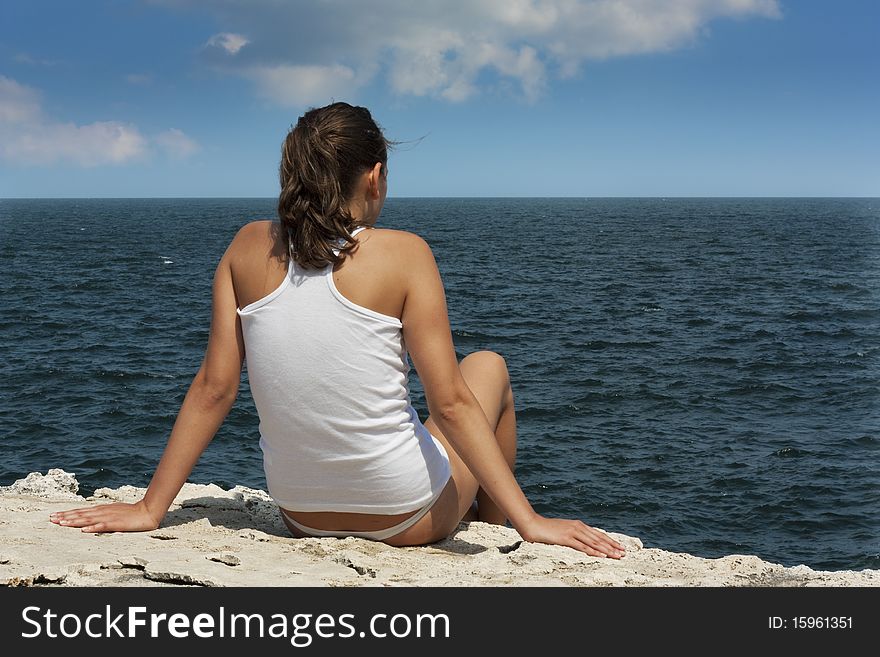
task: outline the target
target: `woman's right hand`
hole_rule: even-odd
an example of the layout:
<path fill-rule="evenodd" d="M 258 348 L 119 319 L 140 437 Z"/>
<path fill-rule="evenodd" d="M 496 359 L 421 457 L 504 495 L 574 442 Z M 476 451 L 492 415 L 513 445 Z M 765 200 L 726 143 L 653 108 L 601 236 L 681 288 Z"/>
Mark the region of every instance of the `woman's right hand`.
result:
<path fill-rule="evenodd" d="M 531 542 L 560 545 L 571 547 L 592 556 L 618 559 L 625 556 L 625 549 L 622 545 L 600 530 L 593 528 L 578 520 L 548 518 L 538 515 L 534 520 L 521 530 L 517 528 L 524 540 Z"/>
<path fill-rule="evenodd" d="M 133 504 L 119 502 L 75 509 L 51 514 L 50 521 L 61 526 L 80 528 L 82 532 L 92 533 L 111 532 L 149 531 L 158 528 L 160 521 L 155 519 L 142 500 Z"/>

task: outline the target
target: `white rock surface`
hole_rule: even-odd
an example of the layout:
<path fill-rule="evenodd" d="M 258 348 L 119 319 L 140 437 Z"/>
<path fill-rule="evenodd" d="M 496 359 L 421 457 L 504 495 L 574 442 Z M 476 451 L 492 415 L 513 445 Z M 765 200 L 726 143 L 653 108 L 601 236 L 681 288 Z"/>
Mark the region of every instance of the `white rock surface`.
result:
<path fill-rule="evenodd" d="M 17 480 L 10 486 L 0 486 L 0 495 L 15 494 L 55 500 L 65 499 L 78 500 L 83 499 L 78 495 L 79 485 L 74 475 L 61 469 L 50 469 L 45 476 L 36 472 L 29 473 L 25 478 Z"/>
<path fill-rule="evenodd" d="M 712 559 L 644 547 L 639 538 L 608 532 L 628 549 L 622 560 L 591 557 L 569 548 L 524 542 L 513 529 L 477 522 L 463 523 L 451 538 L 425 547 L 397 548 L 359 538 L 294 538 L 289 535 L 272 500 L 265 492 L 239 486 L 227 491 L 215 485 L 185 484 L 158 531 L 135 533 L 89 534 L 49 522 L 48 514 L 86 504 L 139 500 L 145 490 L 128 486 L 98 489 L 88 500 L 77 495 L 78 485 L 73 475 L 54 468 L 45 475 L 34 473 L 0 490 L 0 586 L 568 586 L 879 586 L 879 570 L 824 572 L 801 566 L 788 568 L 744 554 Z"/>

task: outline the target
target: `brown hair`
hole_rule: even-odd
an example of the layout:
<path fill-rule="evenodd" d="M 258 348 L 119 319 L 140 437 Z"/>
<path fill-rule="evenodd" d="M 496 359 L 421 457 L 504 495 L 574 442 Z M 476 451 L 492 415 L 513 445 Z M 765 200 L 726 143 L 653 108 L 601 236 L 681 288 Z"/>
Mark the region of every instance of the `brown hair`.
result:
<path fill-rule="evenodd" d="M 289 246 L 290 255 L 300 266 L 320 268 L 340 261 L 357 245 L 349 233 L 363 223 L 350 216 L 348 205 L 357 177 L 379 162 L 387 176 L 387 152 L 392 143 L 387 140 L 367 109 L 337 102 L 327 106 L 308 110 L 290 130 L 283 144 L 280 171 L 281 192 L 278 203 L 281 236 Z M 337 256 L 333 251 L 334 247 L 340 251 Z"/>

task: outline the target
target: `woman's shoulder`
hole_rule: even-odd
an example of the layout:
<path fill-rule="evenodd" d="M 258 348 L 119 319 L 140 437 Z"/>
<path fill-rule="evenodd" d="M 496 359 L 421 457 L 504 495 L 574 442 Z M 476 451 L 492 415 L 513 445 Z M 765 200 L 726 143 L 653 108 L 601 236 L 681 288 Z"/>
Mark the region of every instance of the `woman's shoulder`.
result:
<path fill-rule="evenodd" d="M 355 260 L 381 262 L 386 265 L 407 267 L 418 261 L 428 258 L 433 259 L 432 251 L 426 240 L 414 232 L 388 228 L 371 227 L 353 236 L 359 245 L 359 256 Z M 230 245 L 230 251 L 233 257 L 248 257 L 256 253 L 263 254 L 270 253 L 274 256 L 281 259 L 285 258 L 287 253 L 280 237 L 280 223 L 276 220 L 269 219 L 251 221 L 241 226 Z"/>
<path fill-rule="evenodd" d="M 245 256 L 255 253 L 265 254 L 269 252 L 278 257 L 283 257 L 286 253 L 286 249 L 281 248 L 280 235 L 280 221 L 268 219 L 269 220 L 256 220 L 248 222 L 240 227 L 230 243 L 229 249 L 234 255 Z"/>
<path fill-rule="evenodd" d="M 246 239 L 259 239 L 261 238 L 274 237 L 277 233 L 281 223 L 275 220 L 268 219 L 264 220 L 253 220 L 241 226 L 235 236 L 235 240 Z"/>
<path fill-rule="evenodd" d="M 356 238 L 360 244 L 370 244 L 369 250 L 377 252 L 387 257 L 393 257 L 397 260 L 409 260 L 431 254 L 430 246 L 425 239 L 415 233 L 403 230 L 373 227 L 358 234 Z"/>
<path fill-rule="evenodd" d="M 365 243 L 369 241 L 376 246 L 381 246 L 423 250 L 431 248 L 421 236 L 409 231 L 387 228 L 371 227 L 367 230 L 359 233 L 356 238 L 359 243 Z M 240 227 L 233 242 L 275 241 L 278 237 L 280 224 L 277 220 L 268 219 L 251 221 Z"/>

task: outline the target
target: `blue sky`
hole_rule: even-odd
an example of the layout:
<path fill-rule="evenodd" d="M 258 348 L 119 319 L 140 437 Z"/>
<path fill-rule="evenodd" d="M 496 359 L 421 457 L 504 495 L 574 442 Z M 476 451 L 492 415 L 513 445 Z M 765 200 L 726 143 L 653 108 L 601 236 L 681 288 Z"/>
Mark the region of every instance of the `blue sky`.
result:
<path fill-rule="evenodd" d="M 390 138 L 409 141 L 390 156 L 389 196 L 880 196 L 880 4 L 872 0 L 432 0 L 323 0 L 204 0 L 77 1 L 5 0 L 0 6 L 0 197 L 79 197 L 276 196 L 279 149 L 287 130 L 305 109 L 340 99 L 369 107 Z"/>

